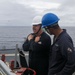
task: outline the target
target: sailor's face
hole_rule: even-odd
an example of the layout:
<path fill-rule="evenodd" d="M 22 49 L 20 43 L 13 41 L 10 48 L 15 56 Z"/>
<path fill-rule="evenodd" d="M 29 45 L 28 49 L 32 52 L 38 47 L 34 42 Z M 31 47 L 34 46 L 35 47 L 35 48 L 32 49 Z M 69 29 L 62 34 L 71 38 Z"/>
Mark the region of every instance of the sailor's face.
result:
<path fill-rule="evenodd" d="M 40 27 L 40 25 L 33 25 L 33 32 L 36 33 L 37 33 Z"/>
<path fill-rule="evenodd" d="M 52 35 L 53 35 L 53 32 L 52 28 L 49 28 L 49 34 Z"/>
<path fill-rule="evenodd" d="M 53 33 L 53 32 L 52 28 L 45 28 L 45 30 L 46 30 L 48 34 L 52 35 Z"/>

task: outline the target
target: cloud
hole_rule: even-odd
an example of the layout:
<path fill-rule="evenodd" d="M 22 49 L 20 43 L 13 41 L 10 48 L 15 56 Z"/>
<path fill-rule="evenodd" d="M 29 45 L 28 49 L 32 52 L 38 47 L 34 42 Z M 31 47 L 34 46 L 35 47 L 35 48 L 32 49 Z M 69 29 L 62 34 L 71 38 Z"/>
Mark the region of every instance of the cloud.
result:
<path fill-rule="evenodd" d="M 75 14 L 75 10 L 74 12 L 75 6 L 75 1 L 73 0 L 72 1 L 68 0 L 64 1 L 66 0 L 35 0 L 37 1 L 33 0 L 32 1 L 30 0 L 1 0 L 0 3 L 0 25 L 5 26 L 10 25 L 15 26 L 13 25 L 18 26 L 31 25 L 32 19 L 34 16 L 39 15 L 37 14 L 44 16 L 42 15 L 48 12 L 52 12 L 59 16 L 60 20 L 60 24 L 63 25 L 74 25 L 75 23 L 75 16 L 74 18 Z"/>
<path fill-rule="evenodd" d="M 67 27 L 67 25 L 70 26 L 74 26 L 75 22 L 75 16 L 74 18 L 75 14 L 75 9 L 74 11 L 75 7 L 75 1 L 74 0 L 70 1 L 72 0 L 67 0 L 66 2 L 62 4 L 62 5 L 58 11 L 62 14 L 60 14 L 61 21 L 62 19 L 61 24 L 65 24 Z"/>
<path fill-rule="evenodd" d="M 45 10 L 46 9 L 50 9 L 57 8 L 61 5 L 58 3 L 51 2 L 39 0 L 35 1 L 35 0 L 30 1 L 22 0 L 17 2 L 20 4 L 22 4 L 26 6 L 32 8 L 30 9 L 34 9 L 37 13 L 39 13 Z"/>
<path fill-rule="evenodd" d="M 25 7 L 22 5 L 15 2 L 15 3 L 11 1 L 4 2 L 3 0 L 2 4 L 2 6 L 0 2 L 0 25 L 4 26 L 8 26 L 6 25 L 11 26 L 9 25 L 15 26 L 19 26 L 24 25 L 22 26 L 26 25 L 30 25 L 31 23 L 31 19 L 32 21 L 33 16 L 35 16 L 35 11 L 30 8 L 26 7 Z"/>
<path fill-rule="evenodd" d="M 44 14 L 48 12 L 50 12 L 54 13 L 60 18 L 60 22 L 59 22 L 61 26 L 74 26 L 75 22 L 75 16 L 74 18 L 75 14 L 75 9 L 74 11 L 75 7 L 75 3 L 74 5 L 75 1 L 73 0 L 74 1 L 67 0 L 62 3 L 61 4 L 57 9 L 53 8 L 54 9 L 47 9 L 42 13 Z"/>

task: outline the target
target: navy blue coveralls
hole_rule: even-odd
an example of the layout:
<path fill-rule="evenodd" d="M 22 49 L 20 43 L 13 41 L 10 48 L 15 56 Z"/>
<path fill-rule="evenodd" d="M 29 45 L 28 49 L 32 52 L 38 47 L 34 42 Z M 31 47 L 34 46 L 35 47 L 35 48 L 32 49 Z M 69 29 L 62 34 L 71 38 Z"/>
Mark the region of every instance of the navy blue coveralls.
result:
<path fill-rule="evenodd" d="M 51 41 L 50 37 L 44 32 L 41 34 L 40 40 L 37 42 L 34 41 L 35 39 L 35 36 L 34 39 L 33 39 L 29 41 L 28 40 L 28 39 L 24 42 L 23 47 L 24 52 L 25 51 L 29 51 L 29 67 L 35 70 L 37 74 L 38 75 L 48 75 L 49 59 L 49 53 L 50 49 Z"/>
<path fill-rule="evenodd" d="M 63 31 L 54 42 L 52 46 L 52 48 L 49 61 L 49 71 L 48 75 L 72 75 L 73 71 L 74 73 L 75 67 L 75 54 L 73 44 L 71 37 L 67 34 L 66 30 L 63 30 Z"/>

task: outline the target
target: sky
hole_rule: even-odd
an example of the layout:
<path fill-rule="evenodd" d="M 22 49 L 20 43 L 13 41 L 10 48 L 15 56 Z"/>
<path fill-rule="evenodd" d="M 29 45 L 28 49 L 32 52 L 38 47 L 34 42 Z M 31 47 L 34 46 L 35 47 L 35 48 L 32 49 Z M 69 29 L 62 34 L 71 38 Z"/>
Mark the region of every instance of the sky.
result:
<path fill-rule="evenodd" d="M 45 13 L 49 13 L 50 12 L 56 14 L 60 19 L 59 24 L 62 26 L 75 26 L 74 23 L 75 25 L 75 9 L 74 11 L 75 7 L 75 0 L 0 0 L 0 26 L 31 26 L 32 20 L 35 16 L 39 15 L 43 16 Z"/>

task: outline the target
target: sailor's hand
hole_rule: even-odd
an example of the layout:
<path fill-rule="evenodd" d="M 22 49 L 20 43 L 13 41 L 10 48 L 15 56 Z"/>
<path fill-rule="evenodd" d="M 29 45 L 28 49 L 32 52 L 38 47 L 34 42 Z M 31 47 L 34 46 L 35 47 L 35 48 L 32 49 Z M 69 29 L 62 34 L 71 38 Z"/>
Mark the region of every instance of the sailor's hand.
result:
<path fill-rule="evenodd" d="M 34 35 L 30 34 L 28 37 L 28 41 L 31 41 L 29 40 L 33 39 Z"/>
<path fill-rule="evenodd" d="M 35 38 L 35 42 L 38 42 L 39 41 L 41 36 L 38 36 Z"/>

